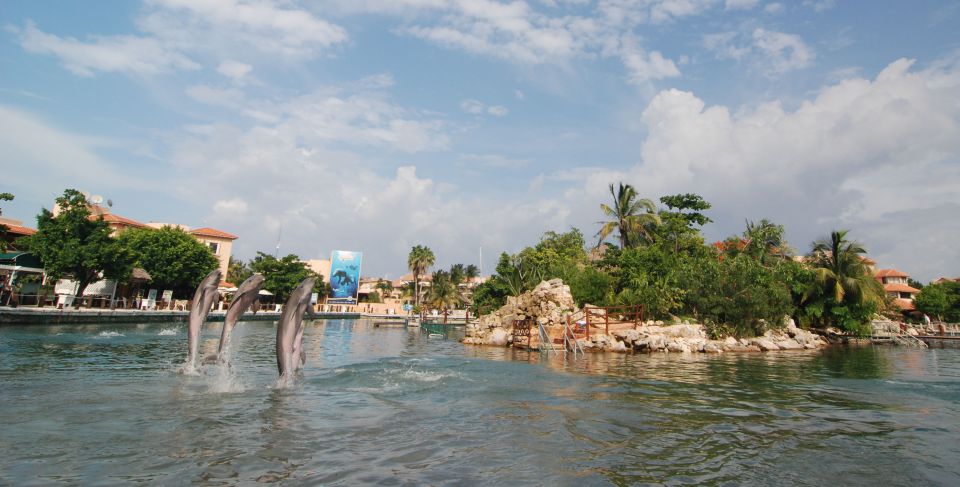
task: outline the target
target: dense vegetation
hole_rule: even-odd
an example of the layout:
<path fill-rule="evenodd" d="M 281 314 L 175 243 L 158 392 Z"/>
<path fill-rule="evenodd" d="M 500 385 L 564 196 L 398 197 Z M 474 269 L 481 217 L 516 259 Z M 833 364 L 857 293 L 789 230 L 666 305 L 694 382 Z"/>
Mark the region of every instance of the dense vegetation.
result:
<path fill-rule="evenodd" d="M 210 272 L 218 268 L 219 262 L 207 246 L 200 242 L 190 234 L 179 228 L 167 226 L 160 229 L 146 228 L 135 228 L 124 230 L 115 238 L 120 246 L 131 250 L 134 257 L 134 265 L 145 270 L 151 275 L 151 287 L 173 290 L 175 295 L 185 297 L 191 296 L 197 284 Z"/>
<path fill-rule="evenodd" d="M 859 243 L 849 240 L 845 231 L 832 232 L 830 238 L 813 243 L 807 256 L 797 259 L 784 238 L 784 227 L 765 220 L 748 222 L 743 232 L 711 245 L 705 244 L 700 228 L 712 221 L 705 214 L 711 205 L 696 194 L 667 195 L 659 199 L 663 207 L 658 210 L 649 199 L 640 199 L 631 185 L 610 185 L 611 204 L 601 205 L 601 211 L 610 221 L 602 222 L 596 245 L 588 255 L 583 234 L 575 228 L 565 233 L 547 232 L 537 244 L 512 255 L 501 254 L 494 277 L 477 288 L 473 295 L 473 311 L 486 314 L 504 304 L 507 297 L 525 292 L 544 279 L 561 278 L 568 284 L 578 305 L 643 305 L 651 318 L 687 317 L 706 324 L 713 335 L 753 336 L 783 325 L 785 317 L 792 317 L 800 326 L 833 326 L 860 335 L 868 330 L 869 320 L 884 306 L 883 290 L 862 260 L 865 250 Z M 605 241 L 615 237 L 616 244 Z"/>

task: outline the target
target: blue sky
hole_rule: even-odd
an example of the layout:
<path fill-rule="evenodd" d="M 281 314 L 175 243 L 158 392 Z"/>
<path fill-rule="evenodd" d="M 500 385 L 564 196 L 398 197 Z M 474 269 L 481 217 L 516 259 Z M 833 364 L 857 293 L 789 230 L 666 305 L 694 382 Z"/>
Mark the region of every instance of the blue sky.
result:
<path fill-rule="evenodd" d="M 769 218 L 786 226 L 791 244 L 801 251 L 834 228 L 850 228 L 883 267 L 897 267 L 924 280 L 960 271 L 960 49 L 960 8 L 956 2 L 701 0 L 532 0 L 525 2 L 426 0 L 245 1 L 237 0 L 148 0 L 141 2 L 5 2 L 0 11 L 0 164 L 4 175 L 0 189 L 17 195 L 3 213 L 28 222 L 68 186 L 112 199 L 115 212 L 134 219 L 216 227 L 239 235 L 234 254 L 247 259 L 258 250 L 272 251 L 282 230 L 281 251 L 317 259 L 338 248 L 365 251 L 365 274 L 399 276 L 411 245 L 424 244 L 435 250 L 439 264 L 476 263 L 480 246 L 489 272 L 499 251 L 517 251 L 547 231 L 577 227 L 592 238 L 610 182 L 629 182 L 650 198 L 681 192 L 698 192 L 714 205 L 706 236 L 715 240 L 743 230 L 745 220 Z"/>

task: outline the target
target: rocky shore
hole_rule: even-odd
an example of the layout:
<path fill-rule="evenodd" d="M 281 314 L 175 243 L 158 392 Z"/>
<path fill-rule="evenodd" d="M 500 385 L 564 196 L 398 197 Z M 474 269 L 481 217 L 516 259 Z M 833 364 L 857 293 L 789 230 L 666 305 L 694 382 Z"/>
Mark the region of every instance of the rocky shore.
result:
<path fill-rule="evenodd" d="M 647 321 L 635 329 L 621 329 L 606 334 L 602 330 L 592 329 L 589 338 L 583 337 L 576 339 L 582 348 L 589 351 L 638 352 L 720 353 L 726 351 L 761 351 L 814 349 L 826 346 L 827 342 L 818 335 L 796 327 L 791 319 L 782 329 L 769 331 L 761 337 L 745 338 L 726 337 L 719 340 L 709 339 L 704 325 L 693 323 L 680 323 L 666 324 L 661 321 Z M 580 315 L 568 287 L 559 279 L 542 282 L 532 290 L 517 297 L 508 298 L 507 303 L 497 311 L 482 317 L 477 322 L 468 325 L 463 343 L 478 345 L 512 346 L 512 329 L 514 321 L 530 319 L 543 326 L 550 338 L 562 337 L 568 316 L 578 319 Z M 535 328 L 531 331 L 530 348 L 539 350 L 540 344 L 539 334 Z"/>

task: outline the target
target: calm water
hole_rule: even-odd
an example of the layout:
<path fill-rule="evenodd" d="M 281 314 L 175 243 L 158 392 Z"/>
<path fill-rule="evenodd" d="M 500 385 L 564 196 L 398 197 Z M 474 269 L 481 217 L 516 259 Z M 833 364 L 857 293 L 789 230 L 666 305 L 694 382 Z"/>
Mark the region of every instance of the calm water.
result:
<path fill-rule="evenodd" d="M 277 389 L 272 323 L 242 323 L 235 332 L 233 368 L 206 367 L 200 376 L 181 376 L 174 371 L 186 352 L 186 329 L 184 325 L 0 327 L 0 484 L 16 485 L 152 483 L 168 485 L 282 482 L 286 485 L 519 485 L 691 484 L 766 485 L 960 485 L 960 350 L 873 348 L 790 353 L 707 356 L 598 355 L 568 361 L 497 348 L 464 347 L 454 339 L 433 338 L 403 329 L 381 329 L 362 321 L 320 321 L 306 329 L 308 366 L 291 388 Z M 213 323 L 205 331 L 203 348 L 212 352 L 220 327 Z"/>

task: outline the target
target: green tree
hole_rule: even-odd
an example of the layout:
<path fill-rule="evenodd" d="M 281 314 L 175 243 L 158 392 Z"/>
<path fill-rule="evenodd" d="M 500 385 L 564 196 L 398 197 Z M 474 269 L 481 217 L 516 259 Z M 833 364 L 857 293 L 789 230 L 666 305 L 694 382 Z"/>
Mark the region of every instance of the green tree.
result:
<path fill-rule="evenodd" d="M 883 305 L 884 292 L 880 283 L 876 280 L 863 260 L 866 250 L 859 242 L 847 240 L 848 230 L 832 231 L 830 238 L 814 242 L 809 260 L 812 265 L 817 286 L 818 301 L 812 304 L 810 311 L 823 325 L 835 325 L 846 331 L 863 335 L 869 332 L 869 323 L 873 316 Z"/>
<path fill-rule="evenodd" d="M 479 285 L 475 288 L 471 297 L 472 301 L 470 308 L 473 313 L 477 316 L 490 313 L 498 309 L 504 305 L 508 296 L 510 295 L 510 291 L 506 284 L 503 280 L 495 277 Z"/>
<path fill-rule="evenodd" d="M 237 259 L 231 256 L 229 259 L 227 275 L 226 280 L 238 286 L 253 274 L 253 271 L 248 267 L 250 266 L 241 259 Z"/>
<path fill-rule="evenodd" d="M 412 271 L 414 282 L 414 297 L 415 305 L 420 305 L 420 287 L 419 289 L 420 278 L 435 262 L 435 255 L 428 247 L 417 245 L 412 248 L 408 258 L 408 268 Z"/>
<path fill-rule="evenodd" d="M 694 249 L 702 244 L 699 228 L 712 221 L 701 212 L 711 209 L 711 205 L 698 195 L 690 193 L 662 196 L 660 200 L 669 210 L 661 210 L 658 214 L 661 220 L 661 224 L 655 228 L 658 239 L 665 242 L 668 247 L 675 253 L 679 253 L 683 250 Z"/>
<path fill-rule="evenodd" d="M 375 285 L 375 289 L 379 291 L 382 296 L 386 297 L 390 295 L 393 290 L 393 286 L 391 282 L 383 279 L 379 279 Z"/>
<path fill-rule="evenodd" d="M 48 209 L 43 209 L 37 218 L 38 228 L 36 233 L 18 240 L 18 245 L 22 245 L 41 260 L 48 275 L 55 279 L 70 277 L 78 282 L 78 295 L 82 295 L 88 285 L 101 279 L 113 279 L 121 281 L 128 279 L 132 270 L 134 258 L 132 251 L 111 238 L 111 228 L 102 218 L 92 218 L 86 199 L 82 193 L 73 189 L 67 189 L 62 196 L 55 200 L 61 212 L 55 217 Z"/>
<path fill-rule="evenodd" d="M 457 263 L 451 266 L 449 273 L 451 283 L 455 286 L 458 286 L 464 282 L 465 278 L 465 268 L 464 264 Z"/>
<path fill-rule="evenodd" d="M 449 309 L 455 308 L 463 302 L 463 298 L 456 286 L 452 281 L 449 272 L 440 270 L 433 273 L 430 287 L 426 294 L 426 304 L 432 308 L 442 311 L 445 317 Z"/>
<path fill-rule="evenodd" d="M 323 277 L 313 271 L 295 254 L 290 254 L 279 259 L 269 254 L 258 251 L 256 256 L 249 264 L 251 270 L 264 276 L 264 288 L 274 294 L 277 300 L 282 301 L 286 300 L 294 288 L 308 277 L 317 277 L 317 282 L 314 288 L 314 292 L 322 292 L 326 289 Z"/>
<path fill-rule="evenodd" d="M 7 246 L 7 233 L 9 230 L 9 226 L 0 223 L 0 252 L 6 252 L 8 247 Z M 14 198 L 14 194 L 4 192 L 0 194 L 0 201 L 12 201 Z M 0 209 L 0 216 L 2 216 L 2 209 Z"/>
<path fill-rule="evenodd" d="M 609 189 L 613 200 L 613 207 L 602 203 L 600 207 L 606 217 L 613 218 L 609 221 L 599 222 L 602 226 L 597 235 L 599 237 L 598 246 L 610 235 L 617 230 L 621 249 L 653 241 L 653 235 L 650 230 L 661 222 L 656 212 L 655 204 L 649 199 L 639 199 L 635 189 L 629 184 L 619 183 L 619 188 L 610 183 Z"/>
<path fill-rule="evenodd" d="M 465 278 L 469 280 L 474 278 L 480 277 L 479 268 L 475 265 L 471 264 L 466 266 L 464 273 Z"/>
<path fill-rule="evenodd" d="M 950 281 L 929 285 L 922 288 L 914 301 L 915 305 L 919 311 L 936 318 L 941 321 L 956 322 L 960 321 L 960 282 Z"/>
<path fill-rule="evenodd" d="M 204 245 L 191 235 L 181 229 L 169 226 L 165 226 L 159 229 L 147 228 L 137 228 L 124 230 L 116 238 L 118 244 L 127 249 L 135 256 L 134 265 L 147 271 L 152 279 L 152 285 L 164 289 L 172 289 L 178 297 L 188 297 L 192 294 L 197 284 L 210 272 L 218 268 L 219 262 L 208 246 Z"/>

